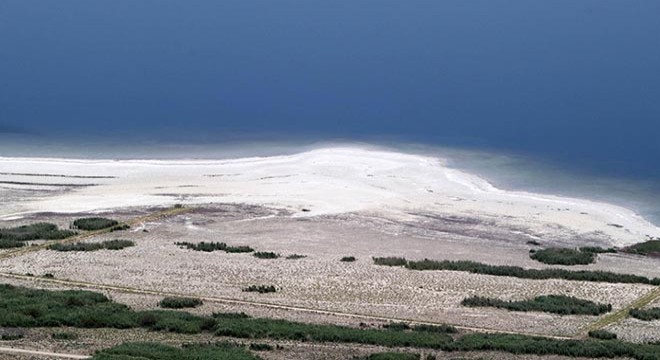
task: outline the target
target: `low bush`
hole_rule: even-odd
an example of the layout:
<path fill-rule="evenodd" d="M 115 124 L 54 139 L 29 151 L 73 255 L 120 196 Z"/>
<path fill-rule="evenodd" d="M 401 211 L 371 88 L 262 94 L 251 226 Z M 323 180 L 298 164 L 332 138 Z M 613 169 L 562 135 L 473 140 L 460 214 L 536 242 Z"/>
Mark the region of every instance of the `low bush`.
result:
<path fill-rule="evenodd" d="M 1 334 L 0 336 L 0 340 L 5 341 L 10 341 L 22 339 L 25 336 L 21 334 Z"/>
<path fill-rule="evenodd" d="M 175 297 L 166 297 L 159 302 L 159 306 L 163 308 L 181 309 L 182 308 L 191 308 L 199 306 L 203 304 L 202 300 L 197 298 Z"/>
<path fill-rule="evenodd" d="M 273 293 L 277 291 L 275 286 L 271 285 L 252 285 L 250 286 L 245 288 L 241 291 L 248 292 L 269 293 Z"/>
<path fill-rule="evenodd" d="M 617 339 L 617 335 L 611 332 L 604 330 L 594 330 L 588 332 L 588 336 L 591 338 L 603 340 L 612 340 Z"/>
<path fill-rule="evenodd" d="M 280 257 L 280 255 L 276 253 L 272 252 L 255 252 L 253 255 L 258 258 L 263 259 L 276 259 Z"/>
<path fill-rule="evenodd" d="M 274 347 L 271 345 L 263 343 L 251 343 L 249 346 L 250 350 L 257 351 L 270 351 L 274 350 Z"/>
<path fill-rule="evenodd" d="M 445 333 L 449 334 L 458 333 L 458 331 L 456 327 L 449 325 L 441 324 L 443 325 L 431 325 L 421 324 L 413 327 L 412 330 L 415 331 L 433 332 L 440 333 Z"/>
<path fill-rule="evenodd" d="M 564 248 L 548 248 L 530 252 L 530 258 L 546 264 L 561 265 L 587 265 L 595 262 L 596 257 L 596 253 L 582 251 L 578 249 Z"/>
<path fill-rule="evenodd" d="M 392 266 L 405 266 L 407 263 L 406 259 L 401 257 L 374 257 L 373 259 L 375 264 L 377 265 Z"/>
<path fill-rule="evenodd" d="M 54 339 L 59 340 L 74 340 L 78 338 L 78 334 L 70 332 L 55 332 L 57 333 L 52 333 L 51 337 Z"/>
<path fill-rule="evenodd" d="M 630 253 L 635 254 L 646 256 L 660 256 L 660 240 L 651 240 L 641 243 L 636 244 L 625 248 L 622 251 Z"/>
<path fill-rule="evenodd" d="M 420 354 L 410 353 L 386 352 L 382 352 L 380 353 L 376 353 L 372 354 L 365 358 L 367 360 L 420 360 Z"/>
<path fill-rule="evenodd" d="M 221 359 L 244 360 L 258 360 L 259 358 L 252 354 L 244 347 L 229 343 L 205 344 L 185 344 L 181 347 L 178 347 L 155 343 L 126 343 L 111 348 L 98 351 L 93 355 L 92 360 L 127 360 L 131 359 L 154 360 L 206 360 Z"/>
<path fill-rule="evenodd" d="M 130 229 L 130 226 L 127 224 L 120 224 L 111 227 L 110 232 L 121 231 L 125 230 Z"/>
<path fill-rule="evenodd" d="M 25 246 L 25 243 L 21 241 L 12 240 L 4 239 L 0 239 L 0 249 L 18 248 L 21 247 Z"/>
<path fill-rule="evenodd" d="M 341 258 L 340 261 L 345 262 L 352 262 L 356 261 L 356 258 L 353 256 L 345 256 Z"/>
<path fill-rule="evenodd" d="M 55 224 L 47 223 L 37 223 L 33 224 L 9 228 L 0 228 L 0 243 L 4 242 L 5 247 L 13 242 L 19 242 L 42 239 L 43 240 L 57 240 L 62 239 L 76 235 L 76 232 L 68 230 L 60 230 Z"/>
<path fill-rule="evenodd" d="M 116 239 L 101 242 L 93 243 L 82 243 L 82 242 L 71 244 L 62 244 L 58 243 L 47 246 L 49 250 L 62 251 L 60 252 L 77 251 L 95 251 L 104 249 L 111 250 L 119 250 L 136 245 L 133 241 Z"/>
<path fill-rule="evenodd" d="M 629 315 L 637 319 L 645 321 L 660 320 L 660 307 L 653 307 L 655 308 L 643 309 L 632 309 L 629 311 Z"/>
<path fill-rule="evenodd" d="M 99 230 L 113 227 L 119 225 L 119 222 L 115 220 L 99 217 L 90 217 L 88 218 L 81 218 L 76 220 L 72 223 L 72 227 L 76 229 L 91 231 Z"/>
<path fill-rule="evenodd" d="M 252 252 L 255 250 L 248 246 L 230 246 L 223 242 L 201 242 L 199 243 L 181 242 L 174 243 L 182 248 L 191 249 L 191 250 L 207 252 L 220 251 L 224 251 L 228 253 L 245 253 Z"/>
<path fill-rule="evenodd" d="M 599 315 L 611 311 L 612 307 L 610 304 L 599 304 L 586 300 L 560 295 L 549 295 L 545 296 L 538 296 L 531 300 L 515 301 L 507 301 L 491 298 L 475 296 L 464 299 L 461 304 L 470 307 L 492 307 L 501 308 L 513 311 L 521 311 L 525 312 L 532 311 L 538 311 L 558 314 L 563 315 Z"/>
<path fill-rule="evenodd" d="M 291 260 L 293 260 L 305 258 L 307 257 L 307 255 L 293 254 L 286 256 L 286 259 Z"/>
<path fill-rule="evenodd" d="M 561 279 L 577 281 L 605 282 L 612 283 L 634 283 L 660 285 L 660 278 L 650 279 L 642 276 L 601 271 L 574 271 L 562 269 L 527 269 L 515 266 L 501 266 L 479 263 L 471 261 L 453 261 L 445 260 L 441 261 L 425 259 L 418 261 L 406 261 L 405 267 L 409 269 L 421 271 L 426 270 L 440 270 L 459 271 L 496 276 L 506 276 L 529 279 Z"/>

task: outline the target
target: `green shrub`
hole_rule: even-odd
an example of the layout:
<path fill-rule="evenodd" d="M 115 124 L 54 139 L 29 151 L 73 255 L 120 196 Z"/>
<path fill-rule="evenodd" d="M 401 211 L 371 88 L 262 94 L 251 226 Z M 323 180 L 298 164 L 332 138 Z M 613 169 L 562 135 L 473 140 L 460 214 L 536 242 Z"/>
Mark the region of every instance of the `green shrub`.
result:
<path fill-rule="evenodd" d="M 230 253 L 245 253 L 254 251 L 255 250 L 248 246 L 229 246 L 223 242 L 202 242 L 198 243 L 180 242 L 174 243 L 182 248 L 191 249 L 191 250 L 207 252 L 220 251 L 224 251 Z"/>
<path fill-rule="evenodd" d="M 203 304 L 202 300 L 197 298 L 175 297 L 166 297 L 159 302 L 159 306 L 163 308 L 171 308 L 176 309 L 187 308 L 191 308 L 199 306 Z"/>
<path fill-rule="evenodd" d="M 525 269 L 521 267 L 513 266 L 503 266 L 491 265 L 469 261 L 440 261 L 425 259 L 420 261 L 407 261 L 405 267 L 412 270 L 438 270 L 459 271 L 496 276 L 506 276 L 529 279 L 553 279 L 553 278 L 577 281 L 606 282 L 613 283 L 635 283 L 660 285 L 660 278 L 651 279 L 641 276 L 600 271 L 573 271 L 562 269 Z"/>
<path fill-rule="evenodd" d="M 185 344 L 181 347 L 177 347 L 155 343 L 126 343 L 107 349 L 97 351 L 92 358 L 94 360 L 127 360 L 131 359 L 154 360 L 209 360 L 220 359 L 243 360 L 258 360 L 259 358 L 255 356 L 243 347 L 228 343 L 206 344 Z"/>
<path fill-rule="evenodd" d="M 345 256 L 341 258 L 340 261 L 345 262 L 352 262 L 356 261 L 356 258 L 353 256 Z"/>
<path fill-rule="evenodd" d="M 563 248 L 548 248 L 530 252 L 530 258 L 546 264 L 563 265 L 587 265 L 595 262 L 596 254 L 592 252 L 584 252 L 577 249 Z"/>
<path fill-rule="evenodd" d="M 610 304 L 600 304 L 578 298 L 560 295 L 548 295 L 546 296 L 538 296 L 531 300 L 515 301 L 507 301 L 491 298 L 475 296 L 464 299 L 461 304 L 465 306 L 474 307 L 492 307 L 501 308 L 513 311 L 521 311 L 525 312 L 532 311 L 537 311 L 553 313 L 563 315 L 599 315 L 611 311 L 612 308 Z"/>
<path fill-rule="evenodd" d="M 22 339 L 25 336 L 21 334 L 3 334 L 1 335 L 0 336 L 0 340 L 5 341 L 10 341 Z"/>
<path fill-rule="evenodd" d="M 263 259 L 276 259 L 280 257 L 280 255 L 276 253 L 272 252 L 255 252 L 253 255 L 258 258 Z"/>
<path fill-rule="evenodd" d="M 242 291 L 247 292 L 270 293 L 273 293 L 277 291 L 275 286 L 271 285 L 252 285 L 243 289 Z"/>
<path fill-rule="evenodd" d="M 592 338 L 603 340 L 612 340 L 617 339 L 617 335 L 611 332 L 604 330 L 592 330 L 594 331 L 589 331 L 588 335 L 591 339 Z"/>
<path fill-rule="evenodd" d="M 421 324 L 413 327 L 412 330 L 415 331 L 433 332 L 442 333 L 452 334 L 453 333 L 458 333 L 458 331 L 456 327 L 449 325 L 441 324 L 443 325 L 431 325 Z"/>
<path fill-rule="evenodd" d="M 660 240 L 651 240 L 641 243 L 630 246 L 623 249 L 624 252 L 646 256 L 660 256 Z"/>
<path fill-rule="evenodd" d="M 660 318 L 660 307 L 656 307 L 648 309 L 630 309 L 629 315 L 640 320 L 646 321 L 659 320 Z"/>
<path fill-rule="evenodd" d="M 4 239 L 0 239 L 0 249 L 18 248 L 21 247 L 25 246 L 25 243 L 21 241 L 12 240 Z"/>
<path fill-rule="evenodd" d="M 113 250 L 119 250 L 136 245 L 133 241 L 116 239 L 101 242 L 93 243 L 85 243 L 81 242 L 72 244 L 64 244 L 58 243 L 47 246 L 49 250 L 62 251 L 60 252 L 79 251 L 95 251 L 104 249 Z"/>
<path fill-rule="evenodd" d="M 406 259 L 401 257 L 374 257 L 373 259 L 375 264 L 377 265 L 392 266 L 405 266 L 407 263 Z"/>
<path fill-rule="evenodd" d="M 127 224 L 120 224 L 111 227 L 110 232 L 121 231 L 125 230 L 130 229 L 130 226 Z"/>
<path fill-rule="evenodd" d="M 74 340 L 78 338 L 78 334 L 70 332 L 55 332 L 57 333 L 52 333 L 51 337 L 54 339 L 59 340 Z"/>
<path fill-rule="evenodd" d="M 304 255 L 296 254 L 293 254 L 286 256 L 286 259 L 293 260 L 305 258 L 308 256 Z"/>
<path fill-rule="evenodd" d="M 81 218 L 76 220 L 72 223 L 72 227 L 77 229 L 91 231 L 104 229 L 111 228 L 120 224 L 115 220 L 99 217 L 90 217 L 88 218 Z"/>
<path fill-rule="evenodd" d="M 249 346 L 250 350 L 257 351 L 270 351 L 274 350 L 274 347 L 271 345 L 263 343 L 251 343 Z"/>
<path fill-rule="evenodd" d="M 375 353 L 370 355 L 365 359 L 370 360 L 420 360 L 420 354 L 410 353 L 385 352 L 384 352 L 379 353 Z"/>
<path fill-rule="evenodd" d="M 12 242 L 19 242 L 42 239 L 45 240 L 57 240 L 62 239 L 76 235 L 76 232 L 68 230 L 60 230 L 56 225 L 49 223 L 36 223 L 32 224 L 9 228 L 0 228 L 0 244 L 4 243 L 5 246 L 12 244 Z"/>

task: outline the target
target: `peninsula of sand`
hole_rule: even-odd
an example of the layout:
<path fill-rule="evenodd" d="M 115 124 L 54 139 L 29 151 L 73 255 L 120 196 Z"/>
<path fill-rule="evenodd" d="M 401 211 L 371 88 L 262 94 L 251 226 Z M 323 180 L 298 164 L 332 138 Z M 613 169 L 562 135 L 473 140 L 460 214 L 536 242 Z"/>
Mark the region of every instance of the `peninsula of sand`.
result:
<path fill-rule="evenodd" d="M 294 217 L 309 217 L 350 213 L 372 213 L 388 219 L 404 220 L 420 213 L 456 219 L 478 219 L 502 226 L 530 239 L 541 238 L 571 243 L 578 239 L 582 242 L 622 246 L 660 235 L 660 229 L 628 209 L 609 204 L 580 199 L 497 189 L 480 177 L 445 166 L 442 159 L 432 157 L 355 147 L 329 147 L 292 155 L 221 160 L 91 160 L 48 158 L 0 158 L 0 220 L 16 220 L 28 214 L 45 213 L 104 212 L 121 208 L 170 205 L 179 203 L 184 205 L 217 203 L 258 205 L 282 210 Z"/>

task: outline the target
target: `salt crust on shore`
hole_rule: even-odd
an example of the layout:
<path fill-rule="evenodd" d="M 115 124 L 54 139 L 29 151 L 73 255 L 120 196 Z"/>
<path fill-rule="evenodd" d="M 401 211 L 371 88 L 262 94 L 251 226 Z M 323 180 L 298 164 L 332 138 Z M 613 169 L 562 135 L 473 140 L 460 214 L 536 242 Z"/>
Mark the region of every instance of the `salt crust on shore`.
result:
<path fill-rule="evenodd" d="M 334 147 L 318 149 L 293 155 L 222 160 L 90 160 L 42 158 L 0 158 L 0 180 L 4 181 L 5 191 L 40 190 L 40 195 L 3 204 L 0 210 L 0 221 L 36 212 L 98 212 L 132 206 L 153 206 L 170 204 L 242 203 L 284 208 L 293 212 L 294 216 L 311 216 L 363 211 L 378 212 L 402 218 L 412 211 L 419 211 L 504 220 L 511 224 L 538 230 L 541 235 L 546 228 L 566 228 L 578 234 L 594 234 L 609 238 L 612 245 L 620 246 L 645 240 L 646 236 L 660 236 L 660 229 L 628 209 L 609 204 L 580 199 L 497 189 L 480 177 L 444 166 L 443 159 L 388 151 L 367 150 L 357 147 Z M 75 177 L 38 176 L 38 174 L 70 175 Z M 65 184 L 90 185 L 66 188 Z M 52 190 L 45 197 L 42 190 Z"/>

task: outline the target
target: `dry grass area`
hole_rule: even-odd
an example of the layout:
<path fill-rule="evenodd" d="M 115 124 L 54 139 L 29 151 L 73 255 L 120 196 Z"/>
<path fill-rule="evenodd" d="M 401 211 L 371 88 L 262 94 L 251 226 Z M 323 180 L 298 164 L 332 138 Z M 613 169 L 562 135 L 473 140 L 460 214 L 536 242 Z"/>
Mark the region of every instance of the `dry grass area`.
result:
<path fill-rule="evenodd" d="M 136 246 L 119 251 L 71 252 L 39 251 L 0 261 L 0 271 L 36 275 L 51 273 L 57 278 L 206 297 L 227 298 L 330 311 L 400 319 L 445 323 L 469 327 L 560 336 L 573 334 L 596 318 L 588 316 L 562 316 L 540 313 L 517 313 L 495 309 L 467 308 L 460 305 L 462 298 L 475 295 L 514 300 L 549 294 L 560 294 L 611 304 L 616 311 L 650 290 L 650 286 L 634 284 L 614 284 L 552 280 L 530 280 L 444 271 L 415 271 L 374 265 L 370 257 L 395 255 L 413 259 L 468 259 L 482 262 L 540 268 L 545 266 L 528 258 L 525 229 L 498 227 L 496 222 L 412 215 L 405 219 L 382 218 L 374 214 L 359 214 L 297 218 L 284 211 L 254 206 L 228 205 L 213 205 L 156 222 L 141 224 L 128 231 L 101 235 L 87 241 L 100 241 L 116 238 L 135 240 Z M 254 305 L 208 303 L 195 312 L 230 311 L 245 311 L 254 315 L 305 321 L 356 324 L 366 320 L 276 309 Z M 657 260 L 627 255 L 601 255 L 597 264 L 571 269 L 594 269 L 659 276 L 660 270 L 651 263 Z M 272 260 L 257 259 L 250 254 L 210 253 L 179 249 L 177 242 L 223 241 L 230 245 L 247 245 L 259 250 L 279 253 L 284 257 Z M 139 309 L 155 307 L 159 297 L 114 292 L 111 297 Z M 280 291 L 269 294 L 246 293 L 241 289 L 253 284 L 275 285 Z M 48 214 L 38 219 L 65 225 L 79 216 Z M 120 213 L 103 215 L 121 220 L 145 213 L 148 209 L 132 209 Z M 306 258 L 291 260 L 283 258 L 291 254 L 305 254 Z M 356 256 L 356 262 L 340 262 L 342 256 Z M 489 240 L 485 231 L 490 226 L 494 238 Z"/>

